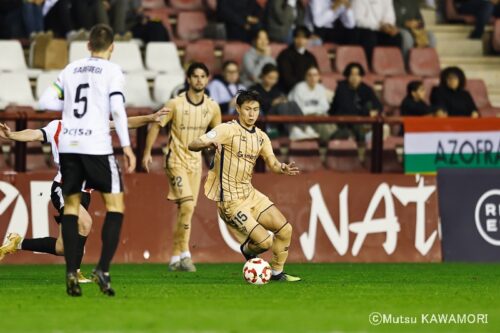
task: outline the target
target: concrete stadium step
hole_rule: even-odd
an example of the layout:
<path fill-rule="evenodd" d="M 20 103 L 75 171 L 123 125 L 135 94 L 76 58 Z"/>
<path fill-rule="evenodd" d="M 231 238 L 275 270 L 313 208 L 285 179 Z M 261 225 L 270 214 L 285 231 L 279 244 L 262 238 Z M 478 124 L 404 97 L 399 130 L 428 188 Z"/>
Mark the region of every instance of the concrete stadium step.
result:
<path fill-rule="evenodd" d="M 481 40 L 459 39 L 437 38 L 437 45 L 436 49 L 440 57 L 441 58 L 449 56 L 464 56 L 468 57 L 479 56 L 483 55 L 483 44 Z"/>

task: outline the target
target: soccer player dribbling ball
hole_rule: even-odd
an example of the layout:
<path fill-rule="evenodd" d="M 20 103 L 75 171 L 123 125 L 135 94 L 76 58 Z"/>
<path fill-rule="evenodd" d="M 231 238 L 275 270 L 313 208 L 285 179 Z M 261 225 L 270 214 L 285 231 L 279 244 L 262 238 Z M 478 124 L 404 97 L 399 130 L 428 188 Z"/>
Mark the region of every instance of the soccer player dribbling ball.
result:
<path fill-rule="evenodd" d="M 109 61 L 114 45 L 112 28 L 103 24 L 99 24 L 91 28 L 88 45 L 91 56 L 71 63 L 62 71 L 54 85 L 57 89 L 47 90 L 45 94 L 53 94 L 49 96 L 42 96 L 42 100 L 63 100 L 62 115 L 63 128 L 59 137 L 60 168 L 63 181 L 62 189 L 65 205 L 61 221 L 66 267 L 66 291 L 69 296 L 81 296 L 82 292 L 77 279 L 78 253 L 78 219 L 81 200 L 81 188 L 85 182 L 87 187 L 101 192 L 107 211 L 102 230 L 102 249 L 100 259 L 93 273 L 93 279 L 105 295 L 114 296 L 116 292 L 111 288 L 110 265 L 119 242 L 124 210 L 124 196 L 120 169 L 113 155 L 113 149 L 110 131 L 110 116 L 112 116 L 124 155 L 125 168 L 130 174 L 135 168 L 135 156 L 130 145 L 124 95 L 124 77 L 120 67 Z"/>
<path fill-rule="evenodd" d="M 173 250 L 169 266 L 170 271 L 196 272 L 196 268 L 192 261 L 189 246 L 189 242 L 191 230 L 191 221 L 197 201 L 201 180 L 202 162 L 201 153 L 190 151 L 187 146 L 191 141 L 206 132 L 208 127 L 213 128 L 221 123 L 221 112 L 218 104 L 204 93 L 208 82 L 209 70 L 203 63 L 192 63 L 187 70 L 187 79 L 188 87 L 187 91 L 168 101 L 166 106 L 171 112 L 163 118 L 160 124 L 153 124 L 148 133 L 143 160 L 143 167 L 149 171 L 149 166 L 152 161 L 151 154 L 152 146 L 158 135 L 160 128 L 170 124 L 170 137 L 167 148 L 167 153 L 165 159 L 165 171 L 169 181 L 169 192 L 167 198 L 177 204 L 177 219 L 174 227 Z"/>
<path fill-rule="evenodd" d="M 271 280 L 292 282 L 301 281 L 299 277 L 293 276 L 284 272 L 283 268 L 287 258 L 292 234 L 292 226 L 269 198 L 254 188 L 251 183 L 254 167 L 258 157 L 261 156 L 270 170 L 275 173 L 294 176 L 299 174 L 299 169 L 292 163 L 288 164 L 279 162 L 274 154 L 270 140 L 266 133 L 255 126 L 260 110 L 260 106 L 258 93 L 254 91 L 240 91 L 236 99 L 238 119 L 218 126 L 190 143 L 189 149 L 193 151 L 199 151 L 206 148 L 215 148 L 216 152 L 212 168 L 209 172 L 205 185 L 205 194 L 209 199 L 216 201 L 219 214 L 224 221 L 234 232 L 241 244 L 240 249 L 245 258 L 249 260 L 270 249 L 272 253 L 272 275 Z"/>

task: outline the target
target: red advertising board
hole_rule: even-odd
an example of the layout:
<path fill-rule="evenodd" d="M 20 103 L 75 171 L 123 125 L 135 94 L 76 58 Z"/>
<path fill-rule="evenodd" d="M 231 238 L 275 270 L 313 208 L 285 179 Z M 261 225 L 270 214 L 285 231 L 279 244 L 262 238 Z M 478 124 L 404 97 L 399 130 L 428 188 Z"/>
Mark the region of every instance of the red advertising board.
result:
<path fill-rule="evenodd" d="M 297 177 L 289 177 L 270 174 L 255 174 L 253 181 L 254 186 L 272 200 L 293 226 L 294 231 L 289 258 L 289 262 L 441 262 L 441 248 L 438 227 L 437 191 L 434 177 L 421 177 L 385 174 L 351 174 L 323 171 L 303 174 Z M 169 186 L 163 174 L 135 174 L 125 176 L 127 210 L 119 248 L 115 257 L 115 262 L 165 262 L 169 260 L 172 242 L 172 231 L 176 216 L 176 206 L 165 198 Z M 51 172 L 21 174 L 3 174 L 0 178 L 0 237 L 4 237 L 8 232 L 17 232 L 28 237 L 57 236 L 58 227 L 52 218 L 56 213 L 50 203 Z M 191 251 L 196 262 L 228 262 L 243 261 L 237 245 L 222 221 L 217 218 L 216 204 L 201 195 L 192 221 Z M 86 248 L 84 262 L 97 262 L 100 251 L 100 231 L 105 214 L 105 210 L 99 193 L 93 193 L 90 211 L 94 223 Z M 7 256 L 2 263 L 54 263 L 63 261 L 61 257 L 19 251 L 16 255 Z"/>

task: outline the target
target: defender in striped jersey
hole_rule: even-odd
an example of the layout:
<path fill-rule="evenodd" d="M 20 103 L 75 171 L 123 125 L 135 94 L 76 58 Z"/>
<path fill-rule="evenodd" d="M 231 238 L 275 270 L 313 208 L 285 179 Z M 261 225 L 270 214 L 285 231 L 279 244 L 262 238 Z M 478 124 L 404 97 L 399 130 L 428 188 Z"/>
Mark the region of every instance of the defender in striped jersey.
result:
<path fill-rule="evenodd" d="M 196 205 L 201 181 L 202 162 L 201 153 L 189 151 L 188 144 L 193 140 L 206 132 L 208 127 L 213 128 L 221 123 L 221 113 L 219 105 L 205 94 L 205 88 L 207 84 L 209 73 L 207 67 L 200 63 L 192 63 L 187 71 L 187 80 L 189 87 L 187 91 L 168 101 L 166 106 L 173 111 L 164 118 L 161 124 L 152 126 L 149 131 L 143 161 L 144 168 L 148 170 L 151 160 L 151 150 L 161 128 L 170 123 L 170 134 L 165 161 L 165 170 L 169 181 L 170 189 L 167 198 L 175 202 L 178 207 L 177 219 L 174 229 L 174 239 L 172 256 L 169 266 L 169 271 L 182 271 L 195 272 L 196 268 L 193 263 L 189 249 L 189 242 L 192 216 Z"/>
<path fill-rule="evenodd" d="M 252 186 L 251 181 L 255 164 L 259 156 L 263 158 L 269 169 L 275 173 L 294 176 L 299 174 L 299 170 L 293 163 L 287 164 L 279 162 L 274 154 L 269 137 L 261 130 L 255 126 L 260 110 L 260 106 L 258 93 L 254 91 L 239 91 L 236 101 L 239 118 L 230 122 L 222 124 L 188 144 L 191 151 L 199 151 L 206 148 L 214 147 L 216 151 L 215 158 L 205 184 L 205 194 L 209 199 L 216 201 L 219 214 L 230 228 L 241 243 L 241 252 L 247 260 L 253 258 L 271 248 L 273 254 L 271 263 L 273 280 L 294 282 L 301 279 L 284 272 L 283 268 L 287 258 L 292 234 L 292 227 L 283 215 L 267 197 Z"/>
<path fill-rule="evenodd" d="M 53 120 L 43 128 L 34 130 L 30 129 L 16 132 L 12 132 L 8 126 L 0 123 L 0 138 L 8 140 L 23 142 L 41 142 L 45 144 L 50 144 L 54 162 L 58 169 L 51 188 L 51 201 L 54 207 L 58 212 L 60 216 L 54 216 L 55 220 L 59 225 L 59 234 L 57 238 L 51 237 L 38 238 L 32 239 L 22 238 L 19 234 L 13 233 L 9 235 L 7 243 L 0 247 L 0 262 L 6 254 L 13 254 L 19 249 L 29 251 L 52 254 L 59 256 L 65 255 L 60 226 L 60 222 L 64 207 L 64 201 L 61 187 L 62 179 L 59 167 L 59 153 L 58 148 L 59 140 L 59 136 L 62 129 L 62 120 Z M 79 233 L 78 264 L 78 268 L 80 268 L 84 252 L 84 246 L 92 225 L 92 219 L 88 212 L 88 208 L 90 204 L 90 194 L 92 190 L 83 187 L 80 206 L 78 224 Z M 168 109 L 164 108 L 153 114 L 128 118 L 128 125 L 129 129 L 137 128 L 150 123 L 159 122 L 162 117 L 168 114 Z M 77 269 L 79 283 L 87 283 L 91 282 Z M 114 122 L 110 122 L 110 127 L 114 130 Z"/>

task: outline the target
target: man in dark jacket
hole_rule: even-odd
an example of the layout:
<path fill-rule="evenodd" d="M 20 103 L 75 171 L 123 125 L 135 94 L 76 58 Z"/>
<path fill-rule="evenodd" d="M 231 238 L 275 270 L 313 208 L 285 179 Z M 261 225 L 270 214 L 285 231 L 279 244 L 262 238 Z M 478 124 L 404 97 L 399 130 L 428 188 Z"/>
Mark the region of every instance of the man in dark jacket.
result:
<path fill-rule="evenodd" d="M 227 40 L 237 40 L 247 42 L 251 41 L 252 37 L 261 26 L 261 15 L 262 9 L 258 4 L 256 0 L 240 0 L 236 1 L 232 0 L 218 0 L 217 5 L 217 16 L 220 21 L 224 22 L 226 31 Z"/>
<path fill-rule="evenodd" d="M 306 49 L 311 32 L 305 26 L 300 26 L 294 30 L 293 35 L 294 40 L 293 44 L 279 54 L 277 60 L 280 78 L 280 85 L 284 92 L 287 93 L 299 82 L 303 80 L 308 69 L 313 66 L 317 67 L 317 61 L 313 54 Z"/>

